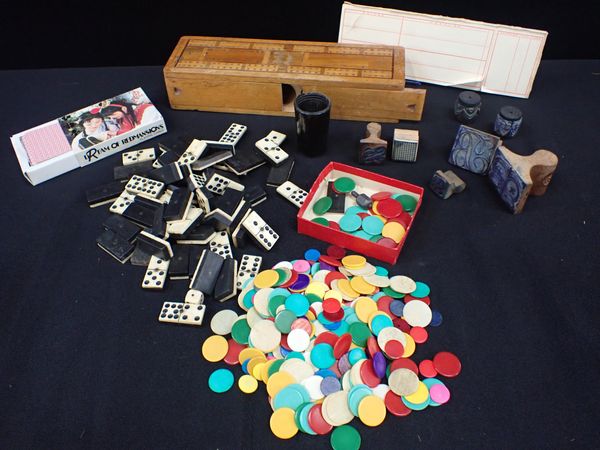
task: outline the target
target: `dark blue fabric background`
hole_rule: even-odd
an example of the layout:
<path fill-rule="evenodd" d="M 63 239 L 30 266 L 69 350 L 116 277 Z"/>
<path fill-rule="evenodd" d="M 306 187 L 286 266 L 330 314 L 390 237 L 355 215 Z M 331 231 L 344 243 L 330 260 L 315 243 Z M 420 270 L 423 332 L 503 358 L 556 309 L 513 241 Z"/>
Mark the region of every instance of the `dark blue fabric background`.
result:
<path fill-rule="evenodd" d="M 247 449 L 328 447 L 329 438 L 300 435 L 285 443 L 272 436 L 268 424 L 270 412 L 263 385 L 255 395 L 244 395 L 236 388 L 220 396 L 209 391 L 206 377 L 221 364 L 210 364 L 200 357 L 201 342 L 210 334 L 209 319 L 220 308 L 238 308 L 234 301 L 224 304 L 209 303 L 205 326 L 199 328 L 161 324 L 156 319 L 163 301 L 184 299 L 186 281 L 169 282 L 164 292 L 148 292 L 141 290 L 142 268 L 119 264 L 94 245 L 107 209 L 86 207 L 84 190 L 111 180 L 117 155 L 32 188 L 21 175 L 8 136 L 109 96 L 142 86 L 164 115 L 169 131 L 165 143 L 185 134 L 214 140 L 235 120 L 250 127 L 240 146 L 247 149 L 274 128 L 290 136 L 282 148 L 295 155 L 294 119 L 170 110 L 160 67 L 116 68 L 0 72 L 2 123 L 0 130 L 3 206 L 0 222 L 2 233 L 0 343 L 0 448 L 192 448 Z M 511 150 L 524 155 L 543 147 L 559 155 L 559 167 L 545 196 L 528 200 L 523 214 L 514 217 L 506 210 L 486 178 L 453 168 L 468 184 L 466 191 L 443 202 L 426 189 L 423 205 L 393 273 L 407 274 L 432 286 L 432 303 L 445 315 L 442 327 L 430 329 L 430 340 L 416 349 L 415 361 L 432 357 L 438 350 L 451 350 L 461 357 L 464 369 L 458 378 L 445 380 L 453 395 L 449 404 L 400 418 L 389 416 L 381 427 L 370 429 L 358 423 L 365 448 L 592 448 L 598 443 L 600 343 L 599 334 L 599 199 L 598 174 L 600 143 L 600 63 L 592 61 L 543 61 L 530 100 L 483 95 L 483 112 L 474 127 L 489 131 L 499 106 L 512 103 L 524 111 L 524 123 L 518 136 L 505 143 Z M 425 187 L 435 169 L 448 169 L 447 156 L 458 126 L 451 115 L 457 90 L 429 85 L 423 121 L 399 125 L 420 130 L 418 163 L 392 163 L 372 170 Z M 324 250 L 325 244 L 295 233 L 295 208 L 268 187 L 269 200 L 256 208 L 282 237 L 268 255 L 251 245 L 244 251 L 263 255 L 265 267 L 283 259 L 299 258 L 309 246 Z M 312 160 L 297 154 L 292 180 L 306 189 L 329 160 L 353 164 L 366 123 L 332 121 L 328 155 Z M 263 167 L 243 180 L 264 184 L 268 169 Z M 391 139 L 394 125 L 384 124 L 384 138 Z"/>

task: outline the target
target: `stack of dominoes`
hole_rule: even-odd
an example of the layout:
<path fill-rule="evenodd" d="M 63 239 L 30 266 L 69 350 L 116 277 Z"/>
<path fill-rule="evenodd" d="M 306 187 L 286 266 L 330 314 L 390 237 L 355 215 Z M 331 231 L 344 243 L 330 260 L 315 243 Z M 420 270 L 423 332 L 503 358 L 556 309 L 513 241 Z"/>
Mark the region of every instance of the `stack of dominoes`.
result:
<path fill-rule="evenodd" d="M 269 251 L 280 237 L 253 207 L 266 199 L 266 193 L 261 186 L 245 186 L 238 177 L 267 163 L 272 166 L 269 176 L 272 186 L 285 186 L 293 165 L 293 159 L 278 146 L 286 139 L 284 134 L 273 131 L 255 145 L 260 151 L 245 152 L 235 148 L 247 130 L 245 125 L 232 124 L 218 141 L 188 139 L 169 147 L 159 144 L 158 149 L 150 148 L 122 153 L 122 165 L 114 168 L 114 182 L 86 191 L 89 207 L 109 204 L 110 215 L 103 223 L 103 232 L 97 239 L 98 246 L 120 262 L 145 267 L 146 271 L 141 284 L 143 289 L 162 290 L 168 280 L 189 279 L 189 291 L 184 302 L 165 302 L 159 320 L 165 322 L 200 325 L 204 314 L 203 298 L 210 296 L 219 301 L 224 301 L 236 295 L 239 287 L 259 271 L 262 257 L 253 255 L 243 255 L 240 264 L 234 259 L 232 247 L 242 248 L 250 238 L 261 248 Z"/>

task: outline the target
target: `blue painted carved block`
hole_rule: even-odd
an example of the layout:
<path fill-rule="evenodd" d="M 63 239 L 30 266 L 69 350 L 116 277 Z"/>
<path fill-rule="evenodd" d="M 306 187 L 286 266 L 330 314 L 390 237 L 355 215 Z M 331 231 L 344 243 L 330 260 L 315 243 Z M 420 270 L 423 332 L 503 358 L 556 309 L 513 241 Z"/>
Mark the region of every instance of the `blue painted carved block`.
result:
<path fill-rule="evenodd" d="M 478 174 L 487 174 L 492 158 L 497 147 L 501 144 L 501 140 L 496 136 L 481 131 L 461 124 L 458 130 L 449 158 L 449 163 Z"/>
<path fill-rule="evenodd" d="M 450 170 L 443 172 L 441 170 L 437 170 L 434 174 L 430 182 L 430 188 L 437 196 L 445 200 L 453 194 L 462 192 L 466 187 L 466 183 Z"/>
<path fill-rule="evenodd" d="M 500 109 L 494 124 L 494 132 L 503 137 L 514 137 L 517 133 L 523 121 L 523 116 L 521 110 L 512 106 L 505 106 Z"/>
<path fill-rule="evenodd" d="M 520 210 L 525 201 L 531 186 L 527 184 L 513 167 L 503 151 L 499 148 L 496 152 L 491 164 L 489 172 L 489 179 L 503 201 L 510 209 L 514 213 Z"/>

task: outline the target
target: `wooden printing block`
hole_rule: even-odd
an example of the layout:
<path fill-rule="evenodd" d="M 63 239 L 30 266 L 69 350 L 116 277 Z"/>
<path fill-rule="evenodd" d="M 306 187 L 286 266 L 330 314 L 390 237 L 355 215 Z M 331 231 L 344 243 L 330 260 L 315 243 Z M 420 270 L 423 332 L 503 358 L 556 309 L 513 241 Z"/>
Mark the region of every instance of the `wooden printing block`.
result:
<path fill-rule="evenodd" d="M 430 188 L 437 196 L 445 200 L 453 194 L 462 192 L 466 187 L 466 183 L 450 170 L 443 172 L 441 170 L 437 170 L 434 174 L 430 182 Z"/>
<path fill-rule="evenodd" d="M 541 149 L 528 156 L 517 155 L 501 145 L 494 155 L 488 176 L 493 185 L 503 201 L 515 215 L 521 212 L 529 195 L 540 196 L 545 193 L 558 164 L 558 157 L 553 153 L 547 150 Z"/>
<path fill-rule="evenodd" d="M 338 119 L 387 122 L 421 119 L 426 90 L 405 88 L 405 52 L 402 46 L 365 45 L 313 42 L 248 39 L 216 37 L 183 36 L 164 67 L 165 84 L 171 106 L 176 109 L 193 109 L 207 111 L 289 116 L 294 117 L 294 99 L 302 92 L 321 92 L 332 100 L 331 119 Z"/>
<path fill-rule="evenodd" d="M 360 140 L 360 145 L 358 162 L 361 164 L 370 165 L 376 165 L 381 164 L 386 160 L 387 148 L 388 142 L 380 138 L 382 129 L 380 123 L 372 122 L 366 126 L 366 137 Z"/>
<path fill-rule="evenodd" d="M 496 149 L 502 142 L 499 137 L 464 125 L 460 125 L 452 148 L 449 157 L 449 163 L 478 174 L 486 175 L 488 172 L 490 164 Z"/>

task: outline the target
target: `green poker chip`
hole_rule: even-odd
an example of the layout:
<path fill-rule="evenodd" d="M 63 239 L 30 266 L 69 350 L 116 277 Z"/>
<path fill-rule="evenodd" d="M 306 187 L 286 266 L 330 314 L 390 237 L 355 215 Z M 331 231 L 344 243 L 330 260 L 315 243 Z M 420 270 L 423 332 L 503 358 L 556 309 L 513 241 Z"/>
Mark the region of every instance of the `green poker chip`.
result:
<path fill-rule="evenodd" d="M 355 189 L 356 185 L 356 183 L 350 178 L 346 177 L 342 177 L 335 180 L 334 185 L 335 190 L 341 193 L 346 193 L 350 192 Z"/>
<path fill-rule="evenodd" d="M 325 226 L 329 226 L 329 221 L 326 219 L 321 217 L 317 217 L 317 218 L 312 219 L 312 222 Z"/>
<path fill-rule="evenodd" d="M 331 208 L 333 201 L 331 198 L 326 196 L 321 198 L 314 203 L 313 208 L 313 212 L 318 215 L 322 215 L 326 213 Z"/>
<path fill-rule="evenodd" d="M 404 210 L 408 212 L 413 212 L 416 207 L 417 203 L 417 199 L 415 197 L 408 195 L 400 195 L 394 198 L 394 199 L 398 201 L 402 204 Z"/>
<path fill-rule="evenodd" d="M 349 425 L 344 425 L 335 428 L 330 437 L 330 443 L 333 450 L 358 450 L 361 445 L 361 437 L 358 431 L 353 427 Z"/>

